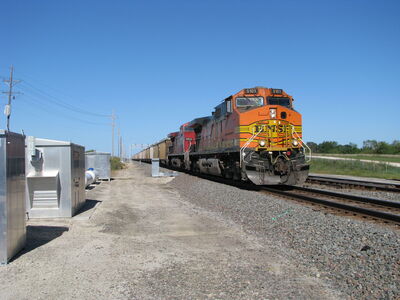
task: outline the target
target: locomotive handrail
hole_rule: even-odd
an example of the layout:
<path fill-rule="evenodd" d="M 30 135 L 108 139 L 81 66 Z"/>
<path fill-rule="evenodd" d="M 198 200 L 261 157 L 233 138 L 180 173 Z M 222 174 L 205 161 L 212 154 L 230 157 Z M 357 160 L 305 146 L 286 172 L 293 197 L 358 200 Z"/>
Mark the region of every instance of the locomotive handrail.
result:
<path fill-rule="evenodd" d="M 295 133 L 297 140 L 298 138 L 301 142 L 303 150 L 304 149 L 308 149 L 309 153 L 309 160 L 308 158 L 307 162 L 310 162 L 312 158 L 312 151 L 310 147 L 306 144 L 295 130 L 294 125 L 291 125 L 292 129 L 292 137 Z"/>
<path fill-rule="evenodd" d="M 256 133 L 253 133 L 252 137 L 248 140 L 240 150 L 240 169 L 242 166 L 242 162 L 244 159 L 242 154 L 243 152 L 254 139 L 255 138 L 262 132 L 265 125 L 264 125 L 260 127 L 262 128 Z"/>
<path fill-rule="evenodd" d="M 184 152 L 184 163 L 187 170 L 190 170 L 190 159 L 189 157 L 190 149 L 192 145 L 192 141 L 189 141 L 189 145 L 186 152 L 185 150 Z M 184 150 L 186 149 L 182 149 Z"/>

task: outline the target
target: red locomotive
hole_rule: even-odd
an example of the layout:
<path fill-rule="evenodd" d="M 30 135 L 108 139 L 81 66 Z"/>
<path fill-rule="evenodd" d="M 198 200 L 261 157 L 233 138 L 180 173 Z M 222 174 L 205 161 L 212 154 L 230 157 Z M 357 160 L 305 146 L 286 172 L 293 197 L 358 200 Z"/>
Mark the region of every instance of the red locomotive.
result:
<path fill-rule="evenodd" d="M 195 140 L 196 136 L 194 130 L 189 125 L 189 123 L 185 123 L 180 127 L 180 131 L 169 134 L 168 137 L 170 139 L 171 143 L 168 150 L 168 158 L 169 164 L 175 167 L 179 168 L 183 167 L 183 163 L 184 161 L 183 156 L 188 154 L 191 149 L 191 147 L 195 144 Z M 189 166 L 185 166 L 186 169 L 189 169 Z"/>

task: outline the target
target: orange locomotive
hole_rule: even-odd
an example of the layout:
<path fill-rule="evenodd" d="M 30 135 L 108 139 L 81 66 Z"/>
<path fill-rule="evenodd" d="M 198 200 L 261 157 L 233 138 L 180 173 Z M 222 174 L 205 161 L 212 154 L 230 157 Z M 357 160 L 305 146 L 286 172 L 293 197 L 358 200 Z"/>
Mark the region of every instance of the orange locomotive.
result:
<path fill-rule="evenodd" d="M 191 147 L 189 156 L 191 168 L 195 171 L 237 179 L 245 180 L 249 179 L 254 183 L 259 185 L 276 184 L 285 184 L 289 185 L 302 184 L 308 176 L 309 165 L 306 163 L 304 149 L 305 145 L 302 140 L 302 125 L 301 114 L 293 110 L 293 98 L 280 89 L 276 89 L 257 87 L 258 88 L 245 89 L 227 98 L 215 108 L 212 117 L 196 119 L 191 122 L 189 126 L 193 128 L 196 134 L 195 144 Z"/>
<path fill-rule="evenodd" d="M 293 98 L 280 89 L 257 87 L 255 88 L 245 89 L 225 99 L 215 110 L 211 116 L 196 119 L 182 126 L 179 140 L 176 133 L 170 135 L 172 145 L 167 152 L 167 164 L 197 172 L 205 173 L 240 180 L 249 180 L 258 185 L 268 185 L 277 184 L 294 185 L 304 183 L 308 175 L 309 165 L 306 161 L 305 150 L 309 148 L 302 140 L 302 125 L 301 114 L 293 109 Z"/>

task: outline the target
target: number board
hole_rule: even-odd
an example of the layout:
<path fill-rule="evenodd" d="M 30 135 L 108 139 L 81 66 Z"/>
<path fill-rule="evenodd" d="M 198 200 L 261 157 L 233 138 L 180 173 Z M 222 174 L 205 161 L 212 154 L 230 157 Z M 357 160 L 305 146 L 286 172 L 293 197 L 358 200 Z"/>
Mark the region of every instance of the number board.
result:
<path fill-rule="evenodd" d="M 258 89 L 256 88 L 247 88 L 249 89 L 245 89 L 245 93 L 248 94 L 256 94 L 258 93 Z"/>
<path fill-rule="evenodd" d="M 282 89 L 271 89 L 272 94 L 282 94 Z"/>

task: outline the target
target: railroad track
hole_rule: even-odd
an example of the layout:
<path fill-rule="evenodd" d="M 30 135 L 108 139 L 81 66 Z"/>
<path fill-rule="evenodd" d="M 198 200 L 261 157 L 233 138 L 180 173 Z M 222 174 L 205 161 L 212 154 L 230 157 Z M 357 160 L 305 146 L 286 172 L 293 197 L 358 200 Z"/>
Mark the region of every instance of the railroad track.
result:
<path fill-rule="evenodd" d="M 370 218 L 378 219 L 393 223 L 400 224 L 400 202 L 391 201 L 340 193 L 324 190 L 293 186 L 273 186 L 269 187 L 250 184 L 243 182 L 236 182 L 220 177 L 202 174 L 191 174 L 201 178 L 221 183 L 235 186 L 239 188 L 277 195 L 296 200 L 304 201 L 326 207 L 337 209 L 346 213 L 351 212 L 352 214 L 366 216 Z"/>
<path fill-rule="evenodd" d="M 350 212 L 357 215 L 361 215 L 394 223 L 400 225 L 400 202 L 397 202 L 347 194 L 333 192 L 331 191 L 314 189 L 295 186 L 273 186 L 269 187 L 263 186 L 259 186 L 240 181 L 234 181 L 220 177 L 211 175 L 195 173 L 184 171 L 182 172 L 208 180 L 238 187 L 244 189 L 278 195 L 288 198 L 302 201 L 336 209 L 346 212 Z M 382 189 L 389 191 L 385 186 L 375 186 L 375 189 Z M 399 189 L 392 188 L 398 193 Z M 167 168 L 173 170 L 175 168 Z M 329 177 L 322 177 L 325 179 Z"/>
<path fill-rule="evenodd" d="M 349 211 L 358 215 L 362 215 L 374 218 L 378 218 L 387 221 L 394 222 L 400 224 L 400 202 L 396 202 L 371 198 L 364 197 L 321 190 L 299 187 L 293 187 L 290 189 L 283 189 L 279 187 L 262 187 L 260 192 L 264 192 L 275 194 L 293 199 L 304 201 L 345 211 Z"/>
<path fill-rule="evenodd" d="M 396 183 L 372 182 L 365 180 L 344 179 L 333 177 L 311 175 L 307 177 L 307 182 L 310 183 L 325 185 L 332 186 L 337 186 L 351 188 L 355 188 L 375 190 L 390 192 L 400 193 L 400 181 L 398 184 Z"/>

